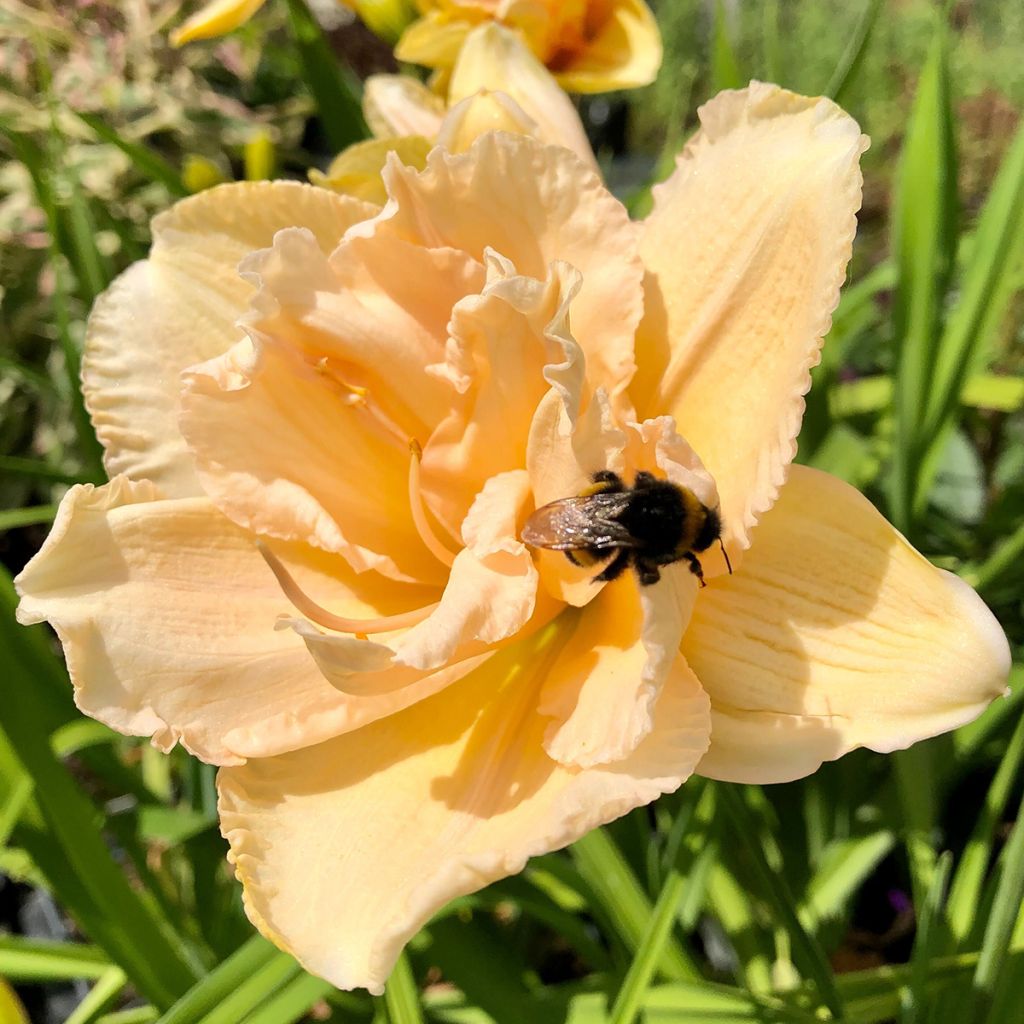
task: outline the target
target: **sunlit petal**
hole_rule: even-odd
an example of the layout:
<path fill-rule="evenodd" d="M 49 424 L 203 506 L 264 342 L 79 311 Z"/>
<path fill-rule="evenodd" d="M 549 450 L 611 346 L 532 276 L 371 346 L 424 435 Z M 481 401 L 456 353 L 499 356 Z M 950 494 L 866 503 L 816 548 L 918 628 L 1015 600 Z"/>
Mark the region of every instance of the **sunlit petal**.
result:
<path fill-rule="evenodd" d="M 389 712 L 398 703 L 393 696 L 352 697 L 341 692 L 324 678 L 300 637 L 290 630 L 274 630 L 277 617 L 293 611 L 255 547 L 254 538 L 227 521 L 205 498 L 162 499 L 151 483 L 134 483 L 122 477 L 101 488 L 78 486 L 67 493 L 48 541 L 15 582 L 22 598 L 18 614 L 22 622 L 51 621 L 62 641 L 80 709 L 122 732 L 150 737 L 163 750 L 178 742 L 208 762 L 234 764 L 255 752 L 265 755 L 312 744 Z M 390 613 L 405 603 L 430 600 L 429 592 L 351 573 L 342 560 L 296 546 L 282 546 L 280 554 L 307 585 L 337 608 L 361 616 Z"/>
<path fill-rule="evenodd" d="M 862 190 L 858 159 L 867 145 L 855 122 L 828 100 L 806 98 L 756 82 L 747 90 L 724 93 L 701 108 L 702 128 L 683 153 L 674 176 L 656 190 L 655 210 L 643 227 L 641 250 L 651 275 L 646 292 L 645 321 L 638 336 L 637 358 L 642 369 L 632 393 L 641 414 L 671 413 L 718 483 L 727 540 L 738 550 L 747 546 L 757 517 L 771 505 L 793 456 L 812 364 L 816 363 L 821 339 L 828 330 L 849 259 Z"/>
<path fill-rule="evenodd" d="M 712 699 L 712 745 L 699 770 L 712 777 L 745 782 L 778 782 L 805 776 L 822 764 L 860 745 L 887 752 L 973 720 L 1004 689 L 1010 661 L 1006 637 L 977 595 L 955 576 L 930 566 L 853 488 L 826 474 L 795 465 L 774 509 L 766 513 L 739 572 L 718 578 L 701 592 L 682 649 Z"/>
<path fill-rule="evenodd" d="M 371 206 L 293 181 L 227 184 L 182 201 L 153 221 L 153 245 L 149 258 L 129 268 L 98 300 L 89 319 L 82 368 L 84 398 L 105 451 L 105 464 L 109 475 L 123 474 L 156 482 L 168 495 L 201 494 L 190 455 L 178 429 L 180 372 L 191 364 L 222 354 L 242 336 L 236 325 L 253 294 L 253 286 L 237 274 L 238 261 L 254 249 L 270 245 L 276 230 L 293 225 L 308 226 L 322 252 L 331 252 L 348 226 L 377 212 Z"/>
<path fill-rule="evenodd" d="M 343 988 L 364 986 L 379 994 L 403 944 L 447 901 L 521 869 L 527 858 L 564 846 L 590 829 L 676 788 L 690 773 L 707 745 L 708 701 L 679 657 L 660 697 L 656 727 L 628 758 L 603 768 L 564 769 L 545 755 L 541 743 L 549 721 L 535 710 L 545 668 L 561 641 L 556 625 L 501 652 L 470 675 L 410 709 L 312 750 L 222 770 L 218 779 L 222 825 L 244 888 L 247 912 L 257 926 L 310 970 Z"/>
<path fill-rule="evenodd" d="M 392 200 L 372 230 L 396 232 L 405 239 L 429 246 L 444 245 L 463 250 L 482 262 L 488 248 L 509 259 L 519 274 L 544 281 L 552 261 L 564 261 L 579 270 L 583 282 L 572 308 L 572 332 L 585 353 L 592 389 L 603 385 L 613 397 L 624 388 L 634 371 L 633 336 L 642 311 L 642 267 L 636 250 L 636 231 L 622 205 L 606 190 L 597 175 L 568 150 L 544 146 L 527 137 L 496 133 L 483 136 L 468 154 L 452 155 L 438 149 L 431 154 L 427 170 L 419 174 L 395 164 L 386 169 L 385 177 Z"/>

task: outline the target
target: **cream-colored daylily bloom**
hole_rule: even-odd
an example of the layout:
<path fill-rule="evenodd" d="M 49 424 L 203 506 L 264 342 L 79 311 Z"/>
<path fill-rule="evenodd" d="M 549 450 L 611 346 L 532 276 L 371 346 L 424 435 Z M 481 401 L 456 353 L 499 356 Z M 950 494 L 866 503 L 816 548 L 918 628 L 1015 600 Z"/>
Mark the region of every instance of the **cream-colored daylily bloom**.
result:
<path fill-rule="evenodd" d="M 364 85 L 363 108 L 367 124 L 378 139 L 399 139 L 410 136 L 428 138 L 452 152 L 464 152 L 480 134 L 491 129 L 531 135 L 544 142 L 569 148 L 592 167 L 597 164 L 576 108 L 554 78 L 526 46 L 520 34 L 493 22 L 486 22 L 468 32 L 462 44 L 442 99 L 434 90 L 408 76 L 379 74 L 369 77 Z"/>
<path fill-rule="evenodd" d="M 62 640 L 80 708 L 122 731 L 185 747 L 219 766 L 220 813 L 250 917 L 264 934 L 335 985 L 380 991 L 402 945 L 442 905 L 678 786 L 693 772 L 746 783 L 792 780 L 859 745 L 887 752 L 970 720 L 1003 690 L 1010 660 L 1005 636 L 977 596 L 957 578 L 930 565 L 849 485 L 791 463 L 808 374 L 838 298 L 860 203 L 860 130 L 835 104 L 758 84 L 714 99 L 647 221 L 637 224 L 573 153 L 518 134 L 487 133 L 465 155 L 433 150 L 423 171 L 390 161 L 383 207 L 297 183 L 230 184 L 183 201 L 154 222 L 153 254 L 121 277 L 99 302 L 89 325 L 83 383 L 113 482 L 69 490 L 46 544 L 18 578 L 23 622 L 50 620 Z M 656 472 L 721 507 L 734 575 L 709 551 L 706 589 L 679 563 L 646 588 L 629 575 L 602 586 L 554 552 L 532 552 L 519 541 L 523 521 L 539 504 L 578 493 L 599 469 Z"/>
<path fill-rule="evenodd" d="M 562 87 L 570 92 L 595 93 L 646 85 L 653 81 L 661 64 L 662 50 L 659 28 L 644 0 L 522 0 L 416 0 L 423 16 L 407 28 L 394 51 L 399 59 L 446 71 L 454 67 L 473 27 L 488 23 L 502 24 L 520 33 L 532 52 L 553 73 Z"/>

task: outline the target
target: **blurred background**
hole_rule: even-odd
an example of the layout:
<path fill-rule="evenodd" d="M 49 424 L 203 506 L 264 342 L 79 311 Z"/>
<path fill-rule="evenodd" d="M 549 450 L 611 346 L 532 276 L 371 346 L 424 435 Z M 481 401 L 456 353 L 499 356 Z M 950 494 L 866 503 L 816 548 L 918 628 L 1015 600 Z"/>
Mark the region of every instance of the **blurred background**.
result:
<path fill-rule="evenodd" d="M 654 86 L 579 100 L 580 111 L 610 188 L 641 218 L 710 95 L 757 78 L 837 99 L 872 138 L 851 275 L 809 397 L 798 458 L 853 482 L 931 559 L 975 585 L 1003 623 L 1014 649 L 1013 693 L 970 726 L 891 758 L 859 751 L 797 783 L 763 789 L 697 782 L 446 910 L 416 938 L 403 965 L 421 994 L 411 1001 L 337 992 L 256 937 L 245 918 L 216 824 L 213 770 L 177 749 L 169 758 L 77 715 L 60 657 L 46 631 L 14 626 L 11 578 L 40 546 L 64 488 L 104 476 L 76 382 L 86 312 L 117 273 L 147 252 L 149 219 L 175 199 L 225 180 L 305 176 L 365 133 L 357 108 L 360 83 L 370 72 L 399 70 L 388 46 L 333 0 L 271 0 L 243 27 L 222 39 L 172 49 L 167 33 L 197 6 L 170 0 L 0 0 L 0 562 L 0 980 L 0 1022 L 279 1024 L 300 1020 L 370 1022 L 689 1021 L 1024 1022 L 1024 828 L 1021 824 L 1024 556 L 1024 6 L 1014 0 L 760 0 L 659 0 L 666 61 Z"/>

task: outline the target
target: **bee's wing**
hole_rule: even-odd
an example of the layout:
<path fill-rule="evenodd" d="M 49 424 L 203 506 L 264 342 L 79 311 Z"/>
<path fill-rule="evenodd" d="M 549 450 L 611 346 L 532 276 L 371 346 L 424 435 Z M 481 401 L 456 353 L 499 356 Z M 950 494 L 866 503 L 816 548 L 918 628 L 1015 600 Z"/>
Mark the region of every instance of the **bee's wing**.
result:
<path fill-rule="evenodd" d="M 594 495 L 567 498 L 552 502 L 536 510 L 525 523 L 522 532 L 522 540 L 530 546 L 559 550 L 579 550 L 589 548 L 633 548 L 637 543 L 626 528 L 613 517 L 625 509 L 630 496 L 623 492 L 602 492 Z"/>

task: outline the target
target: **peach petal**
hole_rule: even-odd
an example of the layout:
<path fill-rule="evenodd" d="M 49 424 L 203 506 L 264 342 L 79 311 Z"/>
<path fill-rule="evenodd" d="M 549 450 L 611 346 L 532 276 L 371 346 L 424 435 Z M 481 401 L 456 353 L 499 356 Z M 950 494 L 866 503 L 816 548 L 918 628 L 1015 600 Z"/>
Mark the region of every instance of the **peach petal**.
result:
<path fill-rule="evenodd" d="M 78 706 L 86 713 L 123 733 L 153 737 L 153 744 L 167 751 L 177 742 L 212 764 L 238 764 L 254 749 L 267 756 L 323 740 L 389 711 L 396 701 L 390 697 L 368 701 L 342 694 L 324 678 L 298 635 L 273 629 L 277 616 L 292 611 L 249 535 L 232 524 L 204 498 L 163 499 L 153 485 L 120 477 L 103 487 L 75 486 L 66 494 L 48 540 L 15 582 L 22 599 L 17 615 L 23 623 L 50 620 L 63 644 Z M 395 602 L 429 600 L 427 591 L 356 578 L 341 560 L 291 545 L 278 551 L 303 581 L 335 605 L 359 616 L 392 612 Z"/>
<path fill-rule="evenodd" d="M 409 506 L 407 488 L 408 448 L 357 403 L 346 404 L 338 386 L 296 355 L 275 345 L 256 346 L 247 338 L 222 357 L 191 369 L 184 380 L 182 428 L 194 454 L 204 488 L 216 505 L 237 524 L 265 536 L 306 543 L 325 551 L 341 553 L 357 572 L 373 569 L 394 579 L 440 584 L 443 569 L 420 541 Z"/>
<path fill-rule="evenodd" d="M 429 157 L 427 171 L 416 173 L 393 162 L 384 172 L 391 200 L 378 219 L 358 231 L 391 232 L 417 244 L 458 248 L 482 262 L 488 249 L 508 258 L 522 276 L 544 280 L 552 263 L 560 260 L 575 267 L 583 277 L 580 292 L 573 304 L 572 331 L 585 353 L 591 390 L 603 385 L 613 397 L 621 393 L 634 372 L 633 339 L 642 310 L 642 266 L 637 254 L 636 231 L 624 208 L 604 187 L 596 173 L 566 149 L 544 146 L 529 137 L 498 132 L 482 136 L 468 154 L 453 155 L 436 148 Z"/>
<path fill-rule="evenodd" d="M 545 733 L 544 746 L 549 756 L 563 764 L 586 768 L 620 760 L 630 755 L 654 727 L 656 705 L 663 686 L 677 660 L 680 641 L 694 603 L 697 582 L 688 570 L 677 565 L 663 568 L 661 581 L 653 586 L 641 587 L 628 575 L 604 587 L 591 603 L 579 611 L 576 629 L 551 666 L 540 696 L 539 712 L 554 719 Z"/>
<path fill-rule="evenodd" d="M 332 250 L 348 226 L 373 215 L 374 207 L 293 181 L 226 184 L 182 201 L 153 220 L 153 245 L 149 258 L 128 268 L 98 300 L 89 319 L 82 368 L 84 398 L 104 449 L 107 472 L 154 480 L 171 497 L 202 493 L 187 448 L 178 430 L 180 373 L 185 367 L 223 353 L 242 336 L 236 324 L 253 294 L 253 286 L 237 274 L 238 263 L 248 252 L 270 244 L 276 230 L 291 225 L 308 225 L 323 253 Z"/>
<path fill-rule="evenodd" d="M 1004 691 L 1011 658 L 1005 636 L 991 613 L 966 583 L 926 562 L 861 495 L 839 479 L 796 465 L 774 508 L 762 518 L 753 544 L 736 575 L 719 577 L 702 590 L 681 648 L 712 700 L 712 744 L 699 770 L 710 777 L 743 782 L 778 782 L 799 778 L 857 746 L 888 752 L 970 721 Z"/>
<path fill-rule="evenodd" d="M 456 529 L 476 496 L 489 478 L 524 465 L 531 419 L 548 386 L 547 376 L 554 373 L 565 379 L 581 379 L 584 372 L 582 352 L 568 331 L 569 314 L 579 287 L 579 273 L 564 264 L 553 264 L 545 281 L 519 276 L 509 262 L 487 253 L 488 282 L 481 294 L 458 301 L 451 313 L 450 334 L 444 360 L 428 369 L 430 374 L 447 381 L 462 395 L 425 444 L 422 467 L 423 492 L 431 508 L 450 529 Z"/>
<path fill-rule="evenodd" d="M 408 136 L 419 136 L 433 140 L 440 130 L 445 111 L 444 100 L 411 76 L 377 74 L 366 78 L 363 90 L 363 114 L 374 136 L 381 139 Z"/>
<path fill-rule="evenodd" d="M 631 394 L 641 415 L 671 413 L 718 483 L 727 538 L 737 550 L 749 546 L 751 528 L 773 502 L 793 456 L 811 369 L 830 325 L 851 250 L 861 192 L 859 157 L 868 144 L 854 121 L 829 100 L 803 98 L 770 85 L 755 82 L 746 90 L 724 93 L 701 108 L 702 129 L 687 146 L 672 177 L 655 191 L 655 209 L 642 228 L 641 251 L 649 271 L 645 320 L 637 339 L 640 373 Z"/>
<path fill-rule="evenodd" d="M 473 641 L 494 645 L 517 634 L 534 614 L 537 586 L 537 573 L 529 553 L 518 539 L 518 525 L 529 494 L 529 480 L 525 469 L 498 474 L 487 482 L 470 510 L 462 527 L 466 547 L 456 556 L 440 605 L 430 617 L 407 631 L 396 643 L 396 662 L 431 671 L 449 661 Z"/>
<path fill-rule="evenodd" d="M 529 49 L 519 34 L 493 21 L 474 28 L 467 36 L 458 57 L 449 84 L 448 101 L 452 107 L 483 90 L 498 91 L 508 96 L 533 124 L 532 134 L 543 141 L 571 149 L 589 166 L 596 167 L 595 158 L 576 108 L 551 74 Z"/>
<path fill-rule="evenodd" d="M 474 672 L 414 707 L 312 750 L 223 769 L 218 778 L 222 827 L 244 890 L 247 913 L 258 928 L 310 970 L 342 988 L 365 987 L 379 994 L 403 945 L 445 902 L 520 870 L 528 858 L 564 846 L 591 829 L 679 787 L 707 746 L 708 712 L 706 697 L 680 657 L 664 687 L 655 728 L 628 758 L 608 766 L 582 770 L 562 767 L 543 754 L 542 739 L 548 723 L 535 709 L 546 666 L 561 640 L 557 623 L 530 638 L 511 645 Z"/>

